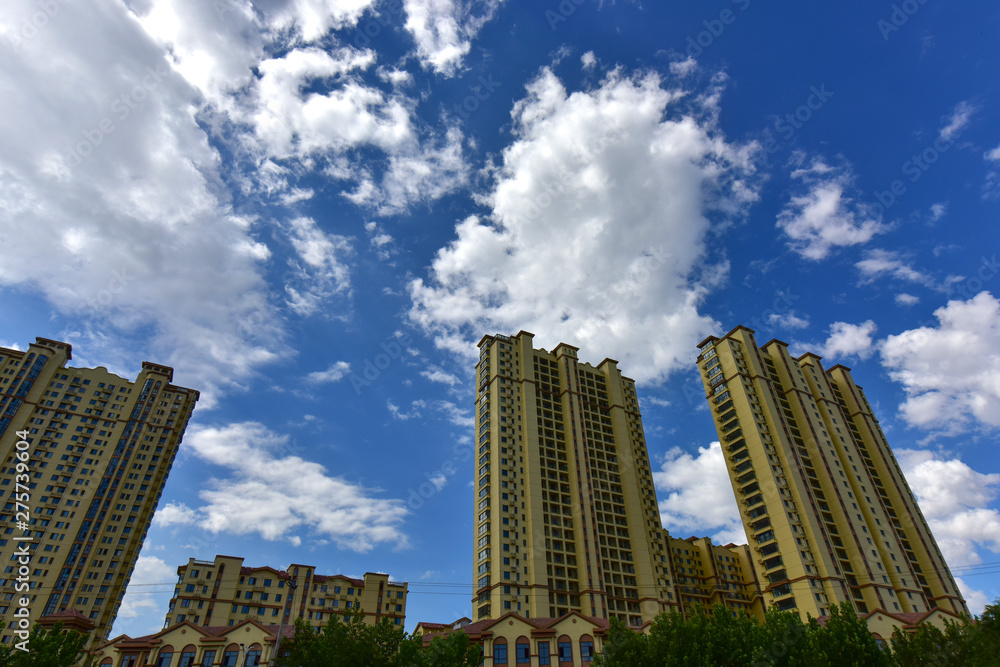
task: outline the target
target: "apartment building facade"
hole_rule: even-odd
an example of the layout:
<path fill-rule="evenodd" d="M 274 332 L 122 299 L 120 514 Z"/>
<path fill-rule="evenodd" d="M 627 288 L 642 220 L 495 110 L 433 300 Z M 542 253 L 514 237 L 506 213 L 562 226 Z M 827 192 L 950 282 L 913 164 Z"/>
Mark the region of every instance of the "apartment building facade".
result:
<path fill-rule="evenodd" d="M 346 576 L 317 574 L 311 565 L 292 564 L 282 571 L 268 566 L 250 567 L 243 565 L 244 558 L 218 555 L 211 561 L 191 560 L 178 568 L 178 581 L 165 618 L 164 628 L 186 621 L 197 625 L 227 627 L 250 619 L 262 624 L 293 625 L 298 618 L 315 627 L 326 625 L 332 616 L 362 612 L 367 623 L 375 623 L 385 618 L 398 627 L 404 625 L 408 587 L 405 582 L 390 581 L 389 575 L 382 573 L 367 573 L 360 579 Z"/>
<path fill-rule="evenodd" d="M 697 361 L 749 542 L 751 562 L 761 586 L 765 605 L 817 616 L 827 615 L 831 606 L 849 600 L 858 612 L 925 613 L 938 609 L 954 615 L 969 612 L 863 391 L 843 365 L 824 370 L 819 356 L 809 353 L 793 358 L 786 344 L 775 339 L 758 348 L 753 331 L 741 325 L 722 337 L 709 337 L 701 343 Z"/>
<path fill-rule="evenodd" d="M 91 646 L 104 640 L 110 630 L 199 392 L 172 384 L 172 368 L 144 361 L 135 381 L 121 377 L 103 368 L 72 368 L 67 365 L 72 357 L 71 344 L 38 337 L 26 350 L 0 348 L 0 489 L 5 499 L 0 517 L 0 564 L 0 587 L 9 592 L 24 585 L 23 593 L 0 600 L 0 620 L 7 622 L 0 634 L 0 642 L 9 644 L 16 639 L 12 622 L 22 594 L 29 598 L 28 612 L 30 621 L 74 609 L 94 623 Z"/>

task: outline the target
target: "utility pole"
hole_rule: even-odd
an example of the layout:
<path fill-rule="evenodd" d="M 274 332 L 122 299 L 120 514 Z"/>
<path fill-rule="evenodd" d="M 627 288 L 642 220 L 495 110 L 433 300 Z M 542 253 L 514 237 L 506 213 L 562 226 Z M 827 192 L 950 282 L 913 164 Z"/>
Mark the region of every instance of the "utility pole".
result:
<path fill-rule="evenodd" d="M 279 624 L 273 652 L 269 665 L 271 667 L 275 667 L 278 663 L 280 646 L 283 634 L 285 609 L 283 609 L 281 620 Z M 295 581 L 290 578 L 288 583 L 293 593 L 297 586 Z M 294 596 L 293 594 L 288 594 L 284 607 L 287 608 L 291 602 Z"/>

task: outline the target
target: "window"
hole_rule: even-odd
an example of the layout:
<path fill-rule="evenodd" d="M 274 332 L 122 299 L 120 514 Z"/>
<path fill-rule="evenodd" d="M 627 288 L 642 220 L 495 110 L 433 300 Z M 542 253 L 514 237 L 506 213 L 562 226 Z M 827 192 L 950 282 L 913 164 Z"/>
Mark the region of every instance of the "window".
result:
<path fill-rule="evenodd" d="M 222 667 L 237 667 L 239 652 L 238 650 L 229 650 L 224 653 L 222 664 Z"/>
<path fill-rule="evenodd" d="M 261 655 L 261 650 L 257 649 L 252 650 L 248 651 L 244 665 L 246 667 L 256 667 L 259 663 Z"/>
<path fill-rule="evenodd" d="M 593 661 L 594 647 L 593 641 L 589 641 L 581 639 L 580 645 L 581 653 L 581 660 L 584 662 L 589 662 Z"/>
<path fill-rule="evenodd" d="M 172 659 L 173 653 L 169 651 L 167 652 L 161 652 L 156 663 L 156 667 L 169 667 Z"/>
<path fill-rule="evenodd" d="M 493 665 L 507 664 L 507 644 L 502 644 L 494 643 L 493 650 Z"/>
<path fill-rule="evenodd" d="M 550 665 L 550 647 L 549 642 L 539 642 L 538 647 L 539 665 Z"/>
<path fill-rule="evenodd" d="M 573 659 L 572 644 L 570 641 L 558 641 L 558 656 L 560 662 L 568 662 L 572 663 Z"/>
<path fill-rule="evenodd" d="M 202 662 L 202 667 L 212 667 L 215 661 L 216 650 L 206 650 L 203 655 Z"/>
<path fill-rule="evenodd" d="M 527 643 L 516 643 L 516 663 L 521 664 L 530 664 L 530 645 Z"/>

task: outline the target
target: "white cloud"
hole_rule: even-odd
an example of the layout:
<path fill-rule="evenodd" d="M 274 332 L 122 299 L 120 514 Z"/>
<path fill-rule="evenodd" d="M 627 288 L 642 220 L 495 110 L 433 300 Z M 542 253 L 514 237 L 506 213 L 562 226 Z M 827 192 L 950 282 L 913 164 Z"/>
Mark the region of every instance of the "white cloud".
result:
<path fill-rule="evenodd" d="M 597 60 L 595 55 L 593 51 L 588 51 L 581 55 L 581 64 L 583 69 L 587 70 L 592 69 L 596 66 Z"/>
<path fill-rule="evenodd" d="M 412 114 L 418 102 L 402 94 L 391 94 L 364 82 L 361 74 L 376 65 L 376 52 L 345 45 L 333 49 L 312 44 L 331 30 L 356 28 L 354 43 L 368 42 L 365 29 L 376 20 L 358 27 L 358 19 L 375 4 L 372 0 L 277 0 L 257 6 L 243 0 L 218 0 L 212 4 L 195 0 L 152 0 L 135 12 L 148 35 L 166 52 L 176 72 L 204 96 L 203 117 L 212 119 L 213 130 L 242 148 L 248 170 L 244 185 L 288 204 L 312 195 L 311 190 L 289 182 L 304 173 L 323 170 L 317 159 L 330 161 L 326 174 L 355 188 L 345 195 L 356 204 L 377 206 L 383 214 L 397 214 L 414 201 L 429 201 L 465 183 L 466 171 L 461 148 L 461 133 L 447 132 L 439 138 L 431 129 L 418 136 Z M 374 175 L 348 150 L 371 146 L 385 153 L 388 163 L 385 175 Z M 405 71 L 381 66 L 374 69 L 379 78 L 394 88 L 406 85 L 413 77 Z M 483 19 L 470 18 L 464 6 L 456 7 L 464 36 L 472 37 Z M 229 138 L 223 128 L 230 127 L 237 135 Z M 296 162 L 307 168 L 297 171 Z"/>
<path fill-rule="evenodd" d="M 932 282 L 930 277 L 914 269 L 900 258 L 898 253 L 881 249 L 875 249 L 865 252 L 865 259 L 858 261 L 855 265 L 860 271 L 863 277 L 862 284 L 867 284 L 884 275 L 888 275 L 898 279 L 928 285 Z"/>
<path fill-rule="evenodd" d="M 305 531 L 317 538 L 331 540 L 341 548 L 364 552 L 382 544 L 405 547 L 407 540 L 398 527 L 408 512 L 401 500 L 373 498 L 373 491 L 329 474 L 323 466 L 289 453 L 298 449 L 285 437 L 254 421 L 216 427 L 190 426 L 183 446 L 206 462 L 227 469 L 232 475 L 226 479 L 213 478 L 199 495 L 206 504 L 194 509 L 199 526 L 213 533 L 256 534 L 267 540 L 286 540 L 293 544 L 301 542 L 300 532 Z M 187 508 L 180 508 L 175 514 L 184 515 Z"/>
<path fill-rule="evenodd" d="M 920 299 L 916 296 L 906 293 L 900 293 L 895 296 L 895 302 L 899 305 L 907 306 L 911 306 L 919 303 Z"/>
<path fill-rule="evenodd" d="M 339 361 L 332 365 L 326 370 L 313 372 L 308 375 L 309 381 L 316 383 L 327 383 L 336 382 L 344 378 L 350 371 L 350 366 L 349 362 Z"/>
<path fill-rule="evenodd" d="M 830 328 L 830 335 L 826 341 L 816 352 L 828 360 L 837 360 L 850 356 L 856 356 L 861 359 L 867 359 L 875 350 L 873 336 L 877 328 L 872 319 L 856 325 L 844 322 L 834 322 Z"/>
<path fill-rule="evenodd" d="M 797 155 L 792 178 L 802 183 L 806 190 L 804 194 L 793 195 L 778 216 L 777 225 L 789 238 L 788 246 L 803 257 L 814 260 L 825 259 L 834 248 L 867 243 L 873 236 L 886 230 L 879 215 L 869 206 L 857 201 L 852 197 L 854 177 L 849 166 L 831 167 L 817 157 L 809 167 L 800 167 L 805 156 Z"/>
<path fill-rule="evenodd" d="M 411 34 L 417 46 L 417 56 L 424 65 L 445 76 L 452 76 L 471 47 L 471 41 L 485 23 L 491 20 L 502 0 L 403 0 L 406 17 L 405 27 Z"/>
<path fill-rule="evenodd" d="M 676 76 L 684 77 L 692 73 L 697 69 L 698 63 L 694 58 L 689 56 L 686 60 L 680 61 L 675 61 L 670 63 L 670 72 Z"/>
<path fill-rule="evenodd" d="M 988 199 L 1000 197 L 1000 169 L 995 170 L 991 170 L 987 173 L 986 182 L 984 183 L 983 190 L 984 197 Z M 1000 146 L 997 147 L 987 152 L 983 157 L 988 161 L 1000 163 Z"/>
<path fill-rule="evenodd" d="M 939 137 L 946 141 L 951 141 L 955 139 L 968 124 L 972 116 L 980 109 L 966 100 L 956 105 L 945 121 L 945 125 L 939 130 Z"/>
<path fill-rule="evenodd" d="M 292 284 L 286 285 L 289 307 L 298 314 L 305 316 L 314 314 L 333 296 L 350 290 L 350 279 L 349 268 L 341 259 L 352 251 L 350 240 L 342 236 L 325 233 L 312 218 L 300 217 L 290 221 L 288 228 L 289 240 L 299 259 L 288 261 L 293 270 Z"/>
<path fill-rule="evenodd" d="M 212 406 L 221 391 L 241 388 L 259 367 L 290 354 L 263 275 L 271 251 L 257 238 L 258 224 L 232 214 L 219 174 L 220 156 L 209 145 L 197 119 L 196 91 L 168 67 L 161 48 L 152 43 L 122 4 L 98 13 L 79 3 L 62 3 L 58 14 L 31 40 L 7 52 L 7 65 L 0 70 L 0 89 L 13 92 L 5 97 L 5 122 L 0 129 L 0 227 L 18 231 L 4 236 L 6 259 L 0 267 L 0 285 L 38 292 L 59 314 L 77 319 L 82 354 L 130 369 L 141 360 L 126 357 L 128 350 L 143 350 L 143 356 L 176 367 L 175 382 L 202 390 L 201 408 Z M 38 9 L 33 2 L 5 4 L 4 21 L 19 21 Z"/>
<path fill-rule="evenodd" d="M 390 399 L 387 402 L 387 408 L 394 419 L 403 421 L 407 421 L 414 418 L 418 418 L 422 416 L 420 409 L 426 407 L 427 403 L 423 399 L 414 400 L 411 404 L 411 408 L 410 412 L 405 412 Z"/>
<path fill-rule="evenodd" d="M 186 505 L 182 503 L 171 503 L 157 509 L 152 519 L 152 523 L 159 526 L 182 525 L 192 524 L 197 518 L 197 513 Z"/>
<path fill-rule="evenodd" d="M 773 313 L 769 315 L 768 320 L 769 324 L 788 329 L 801 329 L 808 328 L 810 323 L 808 319 L 797 316 L 793 310 L 786 313 Z"/>
<path fill-rule="evenodd" d="M 960 433 L 975 424 L 988 427 L 1000 427 L 1000 353 L 1000 304 L 989 292 L 982 292 L 968 301 L 953 300 L 933 313 L 940 322 L 936 327 L 925 326 L 888 337 L 881 345 L 882 362 L 894 380 L 902 384 L 908 397 L 900 407 L 903 418 L 911 425 Z"/>
<path fill-rule="evenodd" d="M 919 505 L 944 556 L 950 567 L 979 564 L 983 561 L 977 549 L 984 548 L 996 554 L 1000 552 L 1000 511 L 987 506 L 997 498 L 1000 474 L 985 474 L 977 472 L 959 459 L 945 460 L 926 450 L 903 450 L 894 451 L 902 470 L 918 501 Z M 958 583 L 973 613 L 980 613 L 988 600 L 984 594 L 969 587 L 963 580 Z"/>
<path fill-rule="evenodd" d="M 680 89 L 666 90 L 655 75 L 626 77 L 619 71 L 608 76 L 597 89 L 570 93 L 547 68 L 528 87 L 528 96 L 515 105 L 513 112 L 516 141 L 504 151 L 493 190 L 482 201 L 492 209 L 489 220 L 473 216 L 457 224 L 455 241 L 438 252 L 428 277 L 410 283 L 411 319 L 435 337 L 437 346 L 470 356 L 482 332 L 530 330 L 539 335 L 535 343 L 550 347 L 563 340 L 620 360 L 626 372 L 640 382 L 659 379 L 675 368 L 686 368 L 697 340 L 720 327 L 697 309 L 705 294 L 724 280 L 728 265 L 705 262 L 705 235 L 709 227 L 708 214 L 738 215 L 757 196 L 751 183 L 753 148 L 728 144 L 715 127 L 718 90 L 695 97 Z"/>
<path fill-rule="evenodd" d="M 152 594 L 153 584 L 158 584 L 160 589 L 166 588 L 162 584 L 173 584 L 177 578 L 176 566 L 172 567 L 160 558 L 153 556 L 144 556 L 140 554 L 136 561 L 129 583 L 117 614 L 117 619 L 129 619 L 143 617 L 148 617 L 149 625 L 144 629 L 149 632 L 154 632 L 162 628 L 160 620 L 163 612 L 161 603 Z"/>
<path fill-rule="evenodd" d="M 420 375 L 433 382 L 446 384 L 449 386 L 455 386 L 461 384 L 461 380 L 453 374 L 447 372 L 442 369 L 435 366 L 429 370 L 421 371 Z"/>
<path fill-rule="evenodd" d="M 930 218 L 930 222 L 933 223 L 943 218 L 947 211 L 947 203 L 934 203 L 930 208 L 931 217 Z"/>
<path fill-rule="evenodd" d="M 703 536 L 710 533 L 715 542 L 721 544 L 734 543 L 743 544 L 747 542 L 720 443 L 716 441 L 705 447 L 699 448 L 696 456 L 676 448 L 669 451 L 662 460 L 659 471 L 652 473 L 657 491 L 668 493 L 667 497 L 658 499 L 661 521 L 674 537 Z"/>

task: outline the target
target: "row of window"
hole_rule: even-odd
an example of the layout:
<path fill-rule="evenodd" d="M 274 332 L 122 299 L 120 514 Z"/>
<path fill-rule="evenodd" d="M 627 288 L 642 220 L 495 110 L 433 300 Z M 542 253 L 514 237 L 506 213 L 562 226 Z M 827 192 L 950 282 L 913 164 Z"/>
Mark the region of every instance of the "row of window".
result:
<path fill-rule="evenodd" d="M 574 659 L 574 651 L 573 642 L 567 639 L 561 638 L 556 644 L 558 663 L 572 663 Z M 501 638 L 494 641 L 493 646 L 493 665 L 508 665 L 508 646 L 505 640 Z M 528 642 L 519 640 L 515 645 L 514 659 L 516 664 L 531 664 L 531 648 Z M 594 654 L 594 642 L 586 635 L 579 643 L 579 650 L 582 662 L 592 662 Z M 551 665 L 550 641 L 538 641 L 537 646 L 538 665 Z"/>

